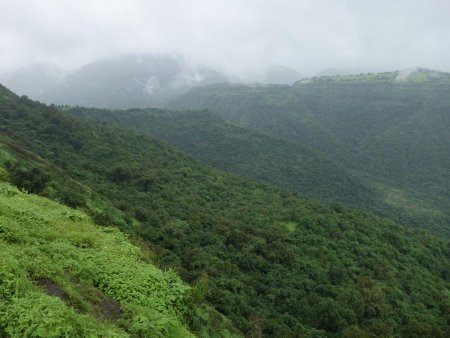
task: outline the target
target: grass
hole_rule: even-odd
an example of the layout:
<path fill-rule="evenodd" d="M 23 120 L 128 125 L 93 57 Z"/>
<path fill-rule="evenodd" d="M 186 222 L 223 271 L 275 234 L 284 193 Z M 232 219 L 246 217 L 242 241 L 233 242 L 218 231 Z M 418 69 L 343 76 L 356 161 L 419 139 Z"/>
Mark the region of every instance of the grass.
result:
<path fill-rule="evenodd" d="M 402 189 L 378 183 L 377 187 L 384 197 L 384 201 L 389 205 L 391 205 L 397 208 L 402 209 L 410 213 L 421 215 L 438 216 L 442 214 L 440 210 L 434 207 L 433 207 L 432 203 L 418 197 Z"/>
<path fill-rule="evenodd" d="M 175 273 L 161 270 L 142 259 L 147 256 L 116 228 L 96 226 L 85 213 L 60 205 L 44 198 L 24 193 L 5 182 L 0 182 L 0 336 L 19 337 L 100 336 L 125 337 L 130 335 L 144 337 L 192 337 L 184 323 L 191 288 L 183 283 Z M 107 313 L 115 310 L 114 319 Z"/>
<path fill-rule="evenodd" d="M 297 223 L 289 221 L 285 222 L 284 222 L 281 224 L 280 225 L 285 227 L 290 233 L 292 233 L 296 230 L 298 226 Z"/>

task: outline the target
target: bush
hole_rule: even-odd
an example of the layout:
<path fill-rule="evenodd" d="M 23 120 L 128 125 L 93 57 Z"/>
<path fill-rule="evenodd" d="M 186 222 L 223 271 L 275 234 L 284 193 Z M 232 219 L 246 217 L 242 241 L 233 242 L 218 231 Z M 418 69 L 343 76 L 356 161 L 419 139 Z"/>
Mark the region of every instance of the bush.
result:
<path fill-rule="evenodd" d="M 8 182 L 10 178 L 9 179 L 9 174 L 7 170 L 4 168 L 0 167 L 0 182 Z"/>
<path fill-rule="evenodd" d="M 67 206 L 71 207 L 72 208 L 84 207 L 86 204 L 86 202 L 83 195 L 80 191 L 75 188 L 70 191 L 64 190 L 62 190 L 58 191 L 57 196 L 60 201 Z"/>
<path fill-rule="evenodd" d="M 47 185 L 50 180 L 50 176 L 43 171 L 37 167 L 33 167 L 29 168 L 19 163 L 13 163 L 15 164 L 8 163 L 7 168 L 10 174 L 10 180 L 12 184 L 16 186 L 20 189 L 24 190 L 30 193 L 39 194 L 43 192 Z"/>

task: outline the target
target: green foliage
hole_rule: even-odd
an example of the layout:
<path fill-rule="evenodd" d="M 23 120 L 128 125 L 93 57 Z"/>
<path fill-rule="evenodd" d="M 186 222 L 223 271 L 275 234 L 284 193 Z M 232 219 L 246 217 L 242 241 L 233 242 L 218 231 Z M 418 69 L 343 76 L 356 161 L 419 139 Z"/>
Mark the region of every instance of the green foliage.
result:
<path fill-rule="evenodd" d="M 95 219 L 101 225 L 115 225 L 126 224 L 129 217 L 124 215 L 121 211 L 112 207 L 109 201 L 85 185 L 79 183 L 67 175 L 64 171 L 14 143 L 10 138 L 3 136 L 0 139 L 5 144 L 0 144 L 0 173 L 4 179 L 0 181 L 7 181 L 26 191 L 37 193 L 42 196 L 47 197 L 72 208 L 79 208 L 84 210 Z"/>
<path fill-rule="evenodd" d="M 33 167 L 29 168 L 25 166 L 18 162 L 14 163 L 7 163 L 7 169 L 9 173 L 11 183 L 20 188 L 31 193 L 37 194 L 42 193 L 50 179 L 49 175 L 37 167 Z"/>
<path fill-rule="evenodd" d="M 66 189 L 66 187 L 59 189 L 56 193 L 56 198 L 63 204 L 72 208 L 78 208 L 85 207 L 86 205 L 85 197 L 84 196 L 84 192 L 77 186 L 68 186 Z M 113 224 L 114 222 L 113 221 L 108 224 Z"/>
<path fill-rule="evenodd" d="M 85 214 L 64 207 L 39 197 L 24 194 L 5 183 L 0 183 L 0 334 L 12 337 L 110 336 L 173 337 L 184 337 L 191 336 L 183 324 L 187 309 L 190 288 L 186 285 L 172 272 L 164 272 L 141 260 L 141 251 L 131 244 L 126 236 L 114 228 L 99 228 L 93 225 Z M 106 316 L 116 300 L 120 317 L 109 323 L 98 319 L 99 312 Z M 47 285 L 47 289 L 37 285 Z"/>
<path fill-rule="evenodd" d="M 31 292 L 19 298 L 16 298 L 6 306 L 2 304 L 5 308 L 2 312 L 0 323 L 0 328 L 3 327 L 3 333 L 10 337 L 80 337 L 92 335 L 93 336 L 126 336 L 125 332 L 121 332 L 96 321 L 92 317 L 78 315 L 74 310 L 68 307 L 60 300 L 56 298 L 36 292 Z"/>
<path fill-rule="evenodd" d="M 9 173 L 5 168 L 1 167 L 0 168 L 0 182 L 8 182 L 10 180 Z"/>
<path fill-rule="evenodd" d="M 446 241 L 337 204 L 327 207 L 316 201 L 301 200 L 289 193 L 267 185 L 220 172 L 197 162 L 151 138 L 118 128 L 76 119 L 54 109 L 10 95 L 0 106 L 0 124 L 7 130 L 14 130 L 14 141 L 38 154 L 110 201 L 111 213 L 118 208 L 131 218 L 131 222 L 121 225 L 122 230 L 137 233 L 152 245 L 160 265 L 175 268 L 186 282 L 194 283 L 208 275 L 207 289 L 202 281 L 192 292 L 171 273 L 165 273 L 143 263 L 136 248 L 128 243 L 125 236 L 107 227 L 87 232 L 80 221 L 70 229 L 65 222 L 58 231 L 39 231 L 28 237 L 23 232 L 36 222 L 30 214 L 17 212 L 15 222 L 7 224 L 7 244 L 13 247 L 24 241 L 22 254 L 28 253 L 18 266 L 28 271 L 21 274 L 58 281 L 67 273 L 76 276 L 86 284 L 117 300 L 124 309 L 124 329 L 138 337 L 154 327 L 164 333 L 176 334 L 164 318 L 187 320 L 203 335 L 221 331 L 226 320 L 203 306 L 193 310 L 189 304 L 197 304 L 203 297 L 247 336 L 321 337 L 363 333 L 369 337 L 384 334 L 395 336 L 448 334 L 449 278 L 449 245 Z M 124 168 L 131 176 L 116 180 L 110 171 L 117 167 Z M 70 300 L 76 300 L 73 282 L 63 286 Z M 44 233 L 51 241 L 51 248 L 39 250 Z M 75 220 L 85 215 L 73 209 L 63 209 Z M 27 196 L 15 191 L 5 192 L 4 199 Z M 50 252 L 64 264 L 50 263 L 46 252 Z M 140 223 L 132 219 L 143 210 L 145 214 Z M 14 229 L 19 220 L 23 225 Z M 45 226 L 46 218 L 38 224 Z M 154 283 L 164 286 L 155 289 Z"/>
<path fill-rule="evenodd" d="M 365 204 L 359 195 L 351 204 L 408 225 L 424 228 L 440 235 L 450 237 L 450 214 L 447 207 L 450 201 L 450 141 L 448 134 L 450 127 L 450 100 L 447 94 L 450 89 L 450 74 L 420 69 L 410 74 L 404 74 L 399 72 L 314 78 L 300 81 L 291 86 L 213 85 L 194 89 L 173 102 L 170 107 L 181 109 L 208 109 L 228 120 L 238 122 L 247 127 L 261 131 L 273 137 L 303 146 L 308 146 L 336 162 L 342 170 L 350 170 L 354 177 L 359 178 L 362 185 L 375 192 L 374 199 Z M 361 194 L 361 186 L 346 183 L 343 194 L 347 196 L 349 188 L 356 188 L 355 193 Z M 337 194 L 337 201 L 350 202 Z M 302 192 L 293 184 L 291 189 Z M 392 191 L 400 192 L 393 196 Z"/>
<path fill-rule="evenodd" d="M 376 191 L 348 171 L 316 152 L 306 147 L 277 139 L 233 123 L 228 122 L 207 111 L 192 111 L 174 112 L 157 109 L 114 111 L 76 107 L 67 111 L 71 114 L 78 117 L 86 117 L 119 125 L 153 136 L 174 146 L 201 161 L 222 170 L 273 183 L 296 192 L 304 197 L 317 198 L 328 202 L 338 200 L 354 206 L 368 206 L 375 203 Z"/>

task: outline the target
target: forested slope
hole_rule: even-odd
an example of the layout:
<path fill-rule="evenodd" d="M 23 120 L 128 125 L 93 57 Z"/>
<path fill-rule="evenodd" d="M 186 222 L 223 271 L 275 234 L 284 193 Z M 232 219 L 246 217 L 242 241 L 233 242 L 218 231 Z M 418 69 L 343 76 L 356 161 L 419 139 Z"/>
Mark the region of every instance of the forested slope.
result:
<path fill-rule="evenodd" d="M 275 137 L 311 147 L 348 169 L 353 169 L 369 180 L 383 197 L 383 201 L 393 208 L 386 215 L 404 223 L 411 223 L 448 236 L 449 215 L 447 206 L 450 199 L 450 139 L 448 133 L 450 126 L 450 74 L 421 69 L 407 74 L 399 72 L 315 78 L 299 81 L 292 86 L 251 85 L 215 85 L 198 88 L 174 101 L 170 107 L 182 109 L 209 109 L 225 118 L 265 132 Z M 383 210 L 375 210 L 378 214 L 383 214 Z"/>
<path fill-rule="evenodd" d="M 203 283 L 194 283 L 192 288 L 182 282 L 174 271 L 162 271 L 154 265 L 155 257 L 149 246 L 137 238 L 124 235 L 115 227 L 102 228 L 91 220 L 103 225 L 123 224 L 123 214 L 112 206 L 107 199 L 74 180 L 38 156 L 19 147 L 12 147 L 11 141 L 3 137 L 0 143 L 0 244 L 1 249 L 0 282 L 0 335 L 11 337 L 52 337 L 69 336 L 73 337 L 100 336 L 126 337 L 130 336 L 149 337 L 219 337 L 237 338 L 243 336 L 228 319 L 203 302 Z M 29 190 L 70 206 L 69 208 L 34 195 L 28 194 Z M 17 185 L 19 189 L 10 185 L 7 181 Z"/>
<path fill-rule="evenodd" d="M 403 79 L 400 73 L 390 73 L 374 75 L 322 78 L 306 83 L 298 82 L 294 87 L 303 105 L 319 119 L 322 126 L 331 132 L 355 155 L 348 165 L 362 169 L 372 174 L 395 181 L 406 187 L 411 187 L 438 197 L 450 198 L 450 155 L 448 151 L 450 144 L 448 133 L 450 129 L 450 74 L 420 70 Z"/>
<path fill-rule="evenodd" d="M 15 143 L 7 145 L 11 149 L 26 148 L 63 170 L 65 174 L 103 196 L 126 215 L 117 222 L 122 229 L 139 235 L 151 244 L 161 265 L 174 267 L 185 281 L 202 285 L 204 298 L 218 310 L 230 318 L 237 327 L 250 336 L 299 337 L 425 336 L 448 337 L 449 274 L 449 243 L 423 232 L 414 231 L 382 219 L 337 205 L 326 207 L 317 202 L 298 199 L 286 191 L 212 169 L 151 138 L 126 130 L 76 119 L 60 111 L 17 96 L 1 87 L 0 92 L 0 131 Z M 112 222 L 105 213 L 103 219 Z"/>
<path fill-rule="evenodd" d="M 234 123 L 229 122 L 207 111 L 191 111 L 175 112 L 157 109 L 133 110 L 118 110 L 114 111 L 77 107 L 67 110 L 72 116 L 86 117 L 111 123 L 138 131 L 168 143 L 199 160 L 222 170 L 269 182 L 298 193 L 302 197 L 313 198 L 328 202 L 342 202 L 348 205 L 366 207 L 377 203 L 376 192 L 348 171 L 309 148 L 289 142 L 274 138 Z"/>

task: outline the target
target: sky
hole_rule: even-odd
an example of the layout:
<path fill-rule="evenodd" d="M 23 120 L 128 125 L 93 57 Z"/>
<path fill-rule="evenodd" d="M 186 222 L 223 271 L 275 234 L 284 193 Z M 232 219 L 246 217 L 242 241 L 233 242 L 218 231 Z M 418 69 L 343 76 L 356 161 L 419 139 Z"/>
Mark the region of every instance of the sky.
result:
<path fill-rule="evenodd" d="M 312 74 L 327 68 L 372 68 L 388 70 L 404 69 L 418 66 L 446 71 L 450 71 L 450 0 L 242 0 L 13 0 L 0 0 L 0 73 L 37 63 L 54 64 L 66 70 L 72 70 L 94 60 L 132 53 L 174 54 L 183 56 L 194 63 L 204 64 L 235 75 L 255 73 L 273 65 L 281 65 L 293 68 L 304 74 Z"/>

